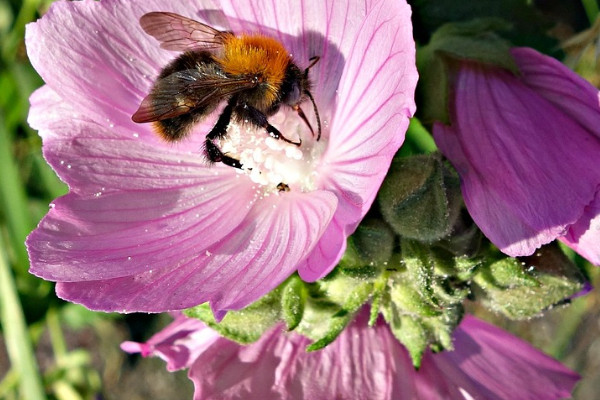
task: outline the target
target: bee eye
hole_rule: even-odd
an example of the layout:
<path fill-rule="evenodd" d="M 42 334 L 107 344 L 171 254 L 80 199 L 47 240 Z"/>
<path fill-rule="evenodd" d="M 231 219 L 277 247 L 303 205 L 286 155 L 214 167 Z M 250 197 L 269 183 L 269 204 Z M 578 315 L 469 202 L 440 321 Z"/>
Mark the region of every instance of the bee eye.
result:
<path fill-rule="evenodd" d="M 300 101 L 301 95 L 301 91 L 299 86 L 297 82 L 293 82 L 289 90 L 286 94 L 284 98 L 282 99 L 284 103 L 285 103 L 292 106 L 298 104 Z"/>

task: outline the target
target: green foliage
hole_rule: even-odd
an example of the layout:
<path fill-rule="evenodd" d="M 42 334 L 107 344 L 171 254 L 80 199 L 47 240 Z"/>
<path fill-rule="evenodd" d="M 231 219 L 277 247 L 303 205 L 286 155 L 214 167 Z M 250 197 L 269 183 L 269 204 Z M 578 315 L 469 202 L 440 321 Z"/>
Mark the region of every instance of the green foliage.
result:
<path fill-rule="evenodd" d="M 293 330 L 298 327 L 303 318 L 307 295 L 307 291 L 302 281 L 297 275 L 293 275 L 283 287 L 281 303 L 282 309 L 282 317 L 286 325 L 288 330 Z"/>
<path fill-rule="evenodd" d="M 373 287 L 371 281 L 358 280 L 347 277 L 340 276 L 337 278 L 329 279 L 319 283 L 320 290 L 325 292 L 325 294 L 336 300 L 335 313 L 329 316 L 328 321 L 319 321 L 320 324 L 327 327 L 324 333 L 313 342 L 307 349 L 309 351 L 319 350 L 334 341 L 343 330 L 352 320 L 355 314 L 368 300 L 371 294 Z M 306 327 L 301 325 L 299 331 L 309 337 L 312 337 L 312 329 L 308 330 Z"/>
<path fill-rule="evenodd" d="M 537 9 L 533 6 L 531 1 L 525 0 L 480 0 L 473 2 L 458 2 L 451 0 L 409 0 L 414 14 L 413 18 L 416 39 L 422 43 L 426 43 L 434 32 L 446 23 L 470 21 L 484 18 L 494 18 L 501 19 L 510 23 L 511 27 L 510 31 L 503 31 L 501 34 L 517 46 L 527 46 L 535 48 L 543 52 L 550 53 L 556 50 L 557 46 L 556 40 L 547 35 L 552 26 L 552 22 Z"/>
<path fill-rule="evenodd" d="M 243 309 L 238 311 L 229 311 L 220 323 L 216 321 L 210 308 L 208 302 L 185 311 L 186 315 L 190 317 L 200 319 L 223 336 L 242 344 L 246 344 L 254 342 L 260 338 L 262 334 L 282 319 L 282 307 L 281 296 L 282 288 L 280 287 L 266 295 L 258 301 Z"/>
<path fill-rule="evenodd" d="M 451 333 L 460 321 L 463 313 L 462 301 L 470 294 L 469 279 L 473 274 L 478 264 L 476 260 L 469 260 L 464 257 L 455 257 L 446 251 L 424 243 L 402 238 L 401 243 L 401 268 L 388 273 L 388 291 L 379 307 L 397 339 L 406 346 L 416 368 L 420 366 L 421 358 L 429 345 L 438 350 L 451 349 Z"/>
<path fill-rule="evenodd" d="M 518 260 L 501 254 L 487 242 L 467 215 L 462 204 L 457 176 L 438 154 L 397 158 L 380 192 L 378 208 L 374 209 L 347 241 L 347 250 L 338 267 L 327 278 L 308 284 L 295 275 L 258 302 L 240 311 L 230 311 L 220 324 L 215 321 L 207 304 L 187 311 L 188 315 L 201 319 L 225 336 L 244 344 L 258 340 L 265 331 L 283 322 L 288 328 L 313 340 L 306 351 L 316 351 L 332 343 L 363 307 L 370 303 L 369 325 L 374 325 L 381 314 L 395 336 L 407 349 L 417 369 L 426 350 L 440 351 L 452 349 L 452 333 L 464 314 L 463 302 L 468 298 L 513 319 L 521 319 L 533 316 L 573 295 L 583 287 L 584 277 L 557 247 L 545 247 L 534 256 Z"/>
<path fill-rule="evenodd" d="M 395 160 L 379 192 L 378 201 L 383 216 L 398 235 L 428 242 L 433 242 L 449 235 L 458 215 L 462 201 L 460 195 L 459 180 L 455 173 L 442 161 L 439 154 L 433 154 L 399 158 Z"/>
<path fill-rule="evenodd" d="M 506 258 L 486 264 L 474 280 L 477 285 L 475 290 L 479 293 L 483 304 L 495 311 L 500 312 L 512 319 L 527 319 L 538 315 L 547 309 L 562 303 L 582 289 L 585 281 L 585 277 L 576 265 L 569 260 L 556 245 L 547 245 L 540 249 L 532 256 L 518 259 Z"/>
<path fill-rule="evenodd" d="M 509 51 L 511 44 L 499 36 L 496 32 L 508 29 L 510 25 L 502 20 L 493 18 L 472 20 L 461 23 L 449 23 L 440 27 L 432 36 L 428 44 L 419 50 L 417 62 L 422 79 L 419 84 L 418 90 L 424 102 L 421 111 L 422 118 L 428 122 L 437 121 L 450 124 L 448 98 L 449 100 L 448 84 L 453 78 L 453 68 L 455 63 L 465 61 L 471 61 L 501 68 L 517 73 L 517 66 Z"/>

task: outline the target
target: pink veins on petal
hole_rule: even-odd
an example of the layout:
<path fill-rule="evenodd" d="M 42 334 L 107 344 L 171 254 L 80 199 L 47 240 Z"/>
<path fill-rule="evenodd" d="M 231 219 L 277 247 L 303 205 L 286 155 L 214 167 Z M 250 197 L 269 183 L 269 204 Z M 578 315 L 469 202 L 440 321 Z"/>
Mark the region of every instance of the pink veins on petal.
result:
<path fill-rule="evenodd" d="M 567 398 L 579 378 L 577 374 L 520 339 L 473 317 L 467 316 L 455 331 L 453 337 L 454 350 L 437 353 L 426 352 L 421 368 L 416 372 L 405 348 L 398 342 L 386 324 L 378 323 L 373 327 L 367 326 L 368 314 L 365 308 L 331 345 L 315 352 L 306 352 L 305 348 L 310 340 L 294 332 L 285 332 L 280 326 L 274 327 L 253 344 L 243 346 L 222 337 L 199 321 L 178 315 L 173 323 L 144 343 L 124 342 L 121 349 L 131 353 L 140 352 L 145 356 L 158 356 L 165 360 L 169 371 L 187 368 L 189 377 L 195 383 L 195 399 L 215 398 L 224 399 L 254 398 L 285 399 L 412 399 L 432 400 L 463 399 L 530 399 L 541 400 Z"/>
<path fill-rule="evenodd" d="M 210 300 L 214 310 L 239 309 L 263 296 L 296 271 L 307 281 L 323 277 L 334 267 L 345 249 L 346 237 L 352 233 L 369 208 L 400 144 L 415 106 L 413 98 L 416 82 L 415 51 L 408 4 L 401 1 L 338 2 L 309 0 L 277 2 L 266 8 L 262 2 L 202 1 L 166 4 L 158 0 L 138 1 L 107 0 L 100 2 L 55 2 L 43 19 L 27 26 L 26 43 L 30 60 L 47 84 L 32 95 L 29 122 L 42 136 L 44 157 L 70 188 L 69 194 L 54 201 L 51 209 L 27 241 L 32 274 L 57 282 L 58 296 L 97 310 L 130 312 L 184 309 Z M 170 11 L 227 31 L 263 33 L 281 41 L 302 69 L 313 55 L 322 57 L 310 71 L 314 95 L 323 123 L 323 138 L 317 143 L 296 113 L 282 110 L 268 120 L 281 131 L 302 137 L 301 153 L 289 150 L 278 141 L 266 142 L 266 132 L 251 132 L 242 126 L 230 126 L 230 138 L 219 145 L 260 165 L 283 165 L 272 170 L 289 179 L 290 192 L 279 192 L 271 185 L 278 177 L 253 176 L 219 164 L 208 166 L 202 155 L 202 142 L 218 116 L 218 111 L 196 125 L 187 139 L 177 144 L 164 143 L 147 124 L 136 124 L 130 119 L 161 69 L 179 53 L 165 50 L 137 24 L 141 16 L 152 11 Z M 311 107 L 303 107 L 308 119 L 315 123 Z"/>

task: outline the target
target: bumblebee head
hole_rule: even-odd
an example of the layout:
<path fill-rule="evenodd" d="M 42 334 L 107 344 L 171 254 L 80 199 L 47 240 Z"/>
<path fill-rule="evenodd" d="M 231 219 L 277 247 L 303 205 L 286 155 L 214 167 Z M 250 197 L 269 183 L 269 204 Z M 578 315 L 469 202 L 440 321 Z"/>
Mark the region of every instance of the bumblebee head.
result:
<path fill-rule="evenodd" d="M 320 57 L 316 56 L 311 58 L 309 66 L 302 72 L 296 65 L 292 63 L 288 66 L 284 80 L 281 87 L 281 102 L 289 106 L 295 110 L 308 126 L 314 136 L 314 131 L 308 120 L 299 105 L 308 98 L 312 102 L 318 126 L 318 131 L 317 140 L 319 140 L 321 135 L 321 123 L 317 107 L 311 92 L 311 82 L 308 76 L 309 69 L 319 61 Z"/>

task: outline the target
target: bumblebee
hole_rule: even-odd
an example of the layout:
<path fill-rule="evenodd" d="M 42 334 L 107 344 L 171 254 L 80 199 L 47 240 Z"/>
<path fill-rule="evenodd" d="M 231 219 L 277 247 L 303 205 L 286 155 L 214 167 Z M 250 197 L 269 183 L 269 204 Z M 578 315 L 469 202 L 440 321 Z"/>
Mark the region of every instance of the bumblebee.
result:
<path fill-rule="evenodd" d="M 213 140 L 226 138 L 228 126 L 232 119 L 237 122 L 249 123 L 264 129 L 272 137 L 299 146 L 302 140 L 295 142 L 288 139 L 276 128 L 269 123 L 268 117 L 276 113 L 282 105 L 292 108 L 307 125 L 314 136 L 315 132 L 299 105 L 309 99 L 313 105 L 318 126 L 317 141 L 321 135 L 321 124 L 316 104 L 310 91 L 311 82 L 308 76 L 309 69 L 318 61 L 318 57 L 311 58 L 308 67 L 302 70 L 295 64 L 283 44 L 273 38 L 259 34 L 248 34 L 236 35 L 228 31 L 220 31 L 197 21 L 170 12 L 152 12 L 141 16 L 140 24 L 144 31 L 158 40 L 163 49 L 183 52 L 161 71 L 151 90 L 131 118 L 136 123 L 152 122 L 162 138 L 170 142 L 181 140 L 188 135 L 192 127 L 215 110 L 222 102 L 226 104 L 215 125 L 206 136 L 204 149 L 207 159 L 213 162 L 221 162 L 234 168 L 242 168 L 240 161 L 223 153 Z"/>

